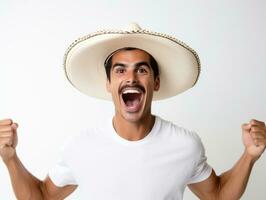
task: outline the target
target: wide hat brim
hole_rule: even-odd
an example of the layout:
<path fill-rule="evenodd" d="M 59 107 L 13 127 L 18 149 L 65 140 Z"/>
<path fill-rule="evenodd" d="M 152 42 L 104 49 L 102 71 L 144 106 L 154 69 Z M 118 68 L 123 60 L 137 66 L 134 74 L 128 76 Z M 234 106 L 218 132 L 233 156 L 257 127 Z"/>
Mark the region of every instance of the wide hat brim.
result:
<path fill-rule="evenodd" d="M 160 73 L 160 87 L 159 91 L 155 92 L 153 96 L 153 100 L 159 100 L 168 98 L 184 92 L 195 85 L 199 77 L 200 71 L 200 61 L 196 52 L 182 41 L 167 35 L 141 29 L 138 25 L 134 24 L 125 30 L 105 30 L 96 32 L 83 37 L 76 40 L 70 45 L 65 54 L 64 61 L 64 68 L 67 78 L 73 86 L 83 93 L 96 98 L 111 100 L 111 94 L 106 91 L 106 83 L 107 79 L 104 66 L 104 62 L 109 55 L 119 49 L 126 47 L 133 47 L 141 49 L 147 52 L 154 57 L 158 64 Z"/>

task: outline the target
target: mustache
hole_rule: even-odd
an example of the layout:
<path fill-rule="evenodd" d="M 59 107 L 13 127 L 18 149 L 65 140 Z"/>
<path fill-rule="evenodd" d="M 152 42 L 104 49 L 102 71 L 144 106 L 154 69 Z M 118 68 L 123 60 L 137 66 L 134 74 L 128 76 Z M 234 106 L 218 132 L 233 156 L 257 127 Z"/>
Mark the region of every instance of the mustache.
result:
<path fill-rule="evenodd" d="M 145 92 L 145 88 L 141 85 L 137 84 L 131 85 L 133 84 L 129 84 L 122 86 L 119 91 L 120 94 L 125 88 L 130 88 L 134 89 L 135 88 L 140 89 L 144 94 Z"/>

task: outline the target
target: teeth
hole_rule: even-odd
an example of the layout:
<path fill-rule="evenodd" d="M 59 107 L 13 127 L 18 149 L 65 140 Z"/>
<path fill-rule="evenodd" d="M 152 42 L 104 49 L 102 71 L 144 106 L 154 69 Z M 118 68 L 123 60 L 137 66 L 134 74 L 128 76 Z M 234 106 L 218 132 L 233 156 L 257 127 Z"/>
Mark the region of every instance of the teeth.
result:
<path fill-rule="evenodd" d="M 123 90 L 123 94 L 134 93 L 140 93 L 140 91 L 133 89 L 129 89 L 124 91 Z"/>

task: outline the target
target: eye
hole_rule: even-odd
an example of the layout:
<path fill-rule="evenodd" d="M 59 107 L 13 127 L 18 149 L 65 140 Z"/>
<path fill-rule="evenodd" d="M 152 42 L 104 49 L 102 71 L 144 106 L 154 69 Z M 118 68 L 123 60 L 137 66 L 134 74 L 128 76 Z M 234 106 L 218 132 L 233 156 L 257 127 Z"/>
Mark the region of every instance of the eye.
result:
<path fill-rule="evenodd" d="M 147 73 L 147 70 L 144 68 L 138 68 L 137 72 L 143 74 L 143 73 Z"/>
<path fill-rule="evenodd" d="M 115 74 L 116 73 L 120 74 L 125 72 L 125 69 L 123 68 L 116 68 L 115 70 Z"/>

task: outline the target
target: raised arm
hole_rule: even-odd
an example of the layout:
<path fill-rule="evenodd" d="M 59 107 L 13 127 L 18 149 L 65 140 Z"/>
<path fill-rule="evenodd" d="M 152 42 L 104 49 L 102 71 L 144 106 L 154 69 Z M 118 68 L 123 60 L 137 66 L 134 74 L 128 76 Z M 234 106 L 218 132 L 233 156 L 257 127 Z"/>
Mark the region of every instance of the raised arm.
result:
<path fill-rule="evenodd" d="M 209 178 L 201 182 L 189 185 L 190 190 L 198 196 L 202 200 L 236 200 L 240 199 L 246 188 L 251 171 L 254 164 L 259 158 L 265 150 L 266 144 L 266 130 L 265 123 L 260 121 L 252 120 L 247 124 L 242 125 L 243 138 L 243 142 L 245 146 L 245 150 L 243 154 L 236 164 L 229 170 L 219 176 L 216 175 L 214 170 Z"/>
<path fill-rule="evenodd" d="M 4 120 L 0 120 L 0 155 L 6 166 L 10 175 L 12 186 L 15 194 L 18 200 L 40 200 L 47 199 L 51 200 L 55 199 L 58 200 L 63 199 L 67 196 L 74 191 L 77 186 L 71 185 L 63 187 L 56 187 L 48 176 L 43 182 L 34 176 L 24 167 L 22 163 L 19 159 L 16 153 L 16 147 L 18 142 L 17 131 L 18 126 L 15 122 L 14 124 L 11 119 L 6 119 Z"/>

